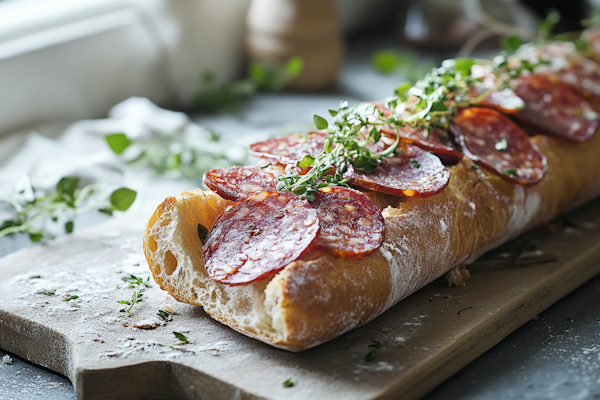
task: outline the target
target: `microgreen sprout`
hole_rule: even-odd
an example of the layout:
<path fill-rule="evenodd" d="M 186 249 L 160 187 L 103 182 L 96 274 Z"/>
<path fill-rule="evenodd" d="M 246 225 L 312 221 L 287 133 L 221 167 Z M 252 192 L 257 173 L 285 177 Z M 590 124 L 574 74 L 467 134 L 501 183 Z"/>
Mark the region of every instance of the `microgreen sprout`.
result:
<path fill-rule="evenodd" d="M 287 388 L 292 387 L 295 385 L 293 378 L 289 378 L 282 383 L 283 387 Z"/>
<path fill-rule="evenodd" d="M 187 344 L 191 344 L 194 342 L 190 340 L 185 336 L 185 335 L 179 332 L 173 332 L 174 336 L 179 340 L 177 342 L 169 344 L 162 344 L 162 346 L 167 347 L 169 347 L 173 349 L 183 351 L 188 351 L 179 346 Z"/>

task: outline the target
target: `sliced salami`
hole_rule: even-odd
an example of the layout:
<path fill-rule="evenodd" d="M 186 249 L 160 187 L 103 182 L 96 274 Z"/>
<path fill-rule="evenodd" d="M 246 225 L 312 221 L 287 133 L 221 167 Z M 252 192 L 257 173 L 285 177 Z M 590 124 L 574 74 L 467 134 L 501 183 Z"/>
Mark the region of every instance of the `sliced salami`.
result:
<path fill-rule="evenodd" d="M 230 285 L 246 284 L 274 274 L 302 255 L 315 240 L 320 231 L 318 213 L 308 202 L 292 194 L 265 191 L 253 194 L 235 203 L 224 210 L 217 218 L 206 240 L 203 251 L 206 271 L 210 277 L 218 282 Z"/>
<path fill-rule="evenodd" d="M 305 134 L 293 134 L 278 138 L 268 140 L 264 142 L 255 143 L 250 146 L 250 151 L 252 155 L 270 159 L 282 164 L 293 164 L 302 159 L 307 155 L 318 155 L 323 151 L 325 138 L 328 136 L 326 132 L 315 131 Z"/>
<path fill-rule="evenodd" d="M 445 188 L 449 181 L 449 173 L 437 156 L 410 144 L 400 143 L 398 149 L 402 154 L 395 157 L 386 158 L 384 162 L 378 166 L 373 173 L 368 174 L 355 170 L 350 163 L 344 177 L 351 179 L 352 185 L 384 193 L 412 197 L 426 197 L 436 194 Z"/>
<path fill-rule="evenodd" d="M 496 174 L 509 181 L 525 185 L 531 185 L 540 181 L 547 171 L 546 158 L 518 126 L 505 116 L 493 109 L 474 107 L 459 110 L 455 115 L 451 129 L 462 147 L 465 156 Z"/>
<path fill-rule="evenodd" d="M 515 115 L 527 123 L 542 129 L 547 134 L 573 141 L 584 141 L 590 138 L 595 132 L 599 124 L 598 114 L 594 108 L 578 90 L 573 86 L 563 82 L 557 76 L 549 75 L 533 74 L 520 80 L 515 92 L 525 103 L 526 107 Z"/>
<path fill-rule="evenodd" d="M 317 196 L 312 205 L 317 211 L 319 217 L 321 230 L 315 245 L 320 248 L 334 255 L 347 258 L 352 257 L 363 257 L 378 249 L 383 242 L 385 225 L 384 220 L 379 209 L 367 195 L 352 189 L 340 187 L 326 187 L 321 189 L 322 193 Z"/>
<path fill-rule="evenodd" d="M 453 165 L 458 163 L 463 157 L 462 153 L 452 147 L 448 133 L 438 128 L 433 128 L 428 132 L 424 129 L 415 129 L 407 127 L 399 128 L 400 140 L 405 143 L 412 144 L 422 149 L 433 153 L 441 160 L 444 165 Z M 395 138 L 396 133 L 388 128 L 384 128 L 380 131 L 387 136 Z"/>
<path fill-rule="evenodd" d="M 511 114 L 516 112 L 523 106 L 523 102 L 511 89 L 505 88 L 505 89 L 493 92 L 488 96 L 479 101 L 476 105 L 480 106 L 493 108 L 505 113 Z M 472 77 L 476 80 L 469 90 L 469 97 L 472 98 L 483 95 L 486 91 L 492 89 L 497 86 L 500 80 L 492 71 L 492 67 L 488 65 L 474 65 L 471 69 Z"/>
<path fill-rule="evenodd" d="M 264 169 L 257 166 L 233 166 L 228 168 L 212 170 L 205 173 L 203 179 L 204 184 L 210 189 L 226 199 L 235 201 L 248 196 L 253 193 L 263 191 L 276 191 L 277 180 L 276 176 Z"/>

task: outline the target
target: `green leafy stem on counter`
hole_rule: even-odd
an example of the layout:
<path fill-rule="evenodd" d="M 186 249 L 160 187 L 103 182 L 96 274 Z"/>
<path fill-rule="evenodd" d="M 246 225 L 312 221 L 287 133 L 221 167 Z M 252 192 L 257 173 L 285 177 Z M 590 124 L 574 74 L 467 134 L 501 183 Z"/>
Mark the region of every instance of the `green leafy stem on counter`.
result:
<path fill-rule="evenodd" d="M 277 91 L 282 90 L 289 81 L 295 78 L 302 72 L 304 65 L 302 57 L 292 57 L 283 65 L 273 62 L 267 62 L 263 63 L 253 62 L 249 64 L 247 77 L 218 86 L 215 84 L 217 75 L 213 72 L 207 72 L 202 77 L 202 81 L 204 92 L 197 95 L 194 99 L 194 105 L 204 111 L 215 113 L 222 112 L 236 112 L 239 101 L 250 98 L 262 91 Z"/>
<path fill-rule="evenodd" d="M 208 170 L 227 167 L 236 164 L 245 164 L 247 157 L 247 150 L 240 146 L 222 141 L 218 135 L 209 130 L 185 132 L 182 131 L 166 134 L 154 132 L 151 138 L 145 139 L 133 139 L 122 133 L 107 134 L 106 140 L 112 151 L 118 155 L 123 155 L 126 149 L 134 147 L 133 157 L 126 162 L 130 164 L 150 168 L 158 175 L 168 175 L 172 178 L 201 182 L 203 174 Z M 231 151 L 234 147 L 238 149 L 238 157 L 231 156 Z"/>
<path fill-rule="evenodd" d="M 12 234 L 21 233 L 28 234 L 31 242 L 39 242 L 45 239 L 51 239 L 56 236 L 45 228 L 48 219 L 54 223 L 67 218 L 63 228 L 67 234 L 72 233 L 74 228 L 74 222 L 76 215 L 88 212 L 95 208 L 99 211 L 108 215 L 112 215 L 114 211 L 127 211 L 136 198 L 136 191 L 123 187 L 113 191 L 107 198 L 104 191 L 100 189 L 100 184 L 92 184 L 79 188 L 80 177 L 62 177 L 53 191 L 45 192 L 35 189 L 31 184 L 28 189 L 20 191 L 20 196 L 6 197 L 0 197 L 0 203 L 5 203 L 13 209 L 15 218 L 5 220 L 0 223 L 0 237 Z M 30 192 L 26 197 L 25 191 Z"/>

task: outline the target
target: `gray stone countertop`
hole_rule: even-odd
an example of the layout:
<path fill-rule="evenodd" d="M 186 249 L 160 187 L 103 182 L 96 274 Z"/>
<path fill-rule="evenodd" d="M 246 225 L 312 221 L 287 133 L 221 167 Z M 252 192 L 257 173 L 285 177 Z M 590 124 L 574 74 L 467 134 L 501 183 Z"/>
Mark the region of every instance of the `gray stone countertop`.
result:
<path fill-rule="evenodd" d="M 600 277 L 596 277 L 536 317 L 428 394 L 424 399 L 430 400 L 453 399 L 467 400 L 486 399 L 600 399 Z M 277 93 L 261 95 L 243 105 L 238 115 L 196 116 L 194 120 L 232 140 L 247 142 L 288 132 L 311 129 L 311 117 L 314 112 L 325 115 L 327 108 L 335 108 L 342 99 L 352 102 L 385 98 L 390 94 L 399 77 L 378 75 L 369 65 L 370 55 L 384 46 L 370 42 L 355 46 L 347 57 L 337 88 L 333 91 L 320 94 Z M 76 399 L 72 386 L 66 378 L 13 356 L 13 365 L 0 364 L 0 399 Z M 0 242 L 0 257 L 29 245 L 26 238 L 2 238 Z M 0 351 L 0 358 L 7 353 Z"/>

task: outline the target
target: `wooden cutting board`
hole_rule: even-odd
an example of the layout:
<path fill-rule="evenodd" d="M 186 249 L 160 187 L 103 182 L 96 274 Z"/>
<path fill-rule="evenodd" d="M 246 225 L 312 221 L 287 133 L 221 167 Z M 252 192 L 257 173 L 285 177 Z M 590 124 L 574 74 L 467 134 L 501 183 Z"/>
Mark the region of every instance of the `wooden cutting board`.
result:
<path fill-rule="evenodd" d="M 128 273 L 146 277 L 149 271 L 142 254 L 141 231 L 146 215 L 115 219 L 81 233 L 12 254 L 0 260 L 0 347 L 70 377 L 79 399 L 308 399 L 384 399 L 393 398 L 414 399 L 422 396 L 553 303 L 600 272 L 600 201 L 594 201 L 546 229 L 539 229 L 526 235 L 543 253 L 542 257 L 557 256 L 557 261 L 542 263 L 514 263 L 495 255 L 516 250 L 514 243 L 487 255 L 487 259 L 469 267 L 473 278 L 465 287 L 447 288 L 440 278 L 403 301 L 372 322 L 318 347 L 301 353 L 289 353 L 248 338 L 211 319 L 200 308 L 177 302 L 154 285 L 146 291 L 143 302 L 135 305 L 130 317 L 119 311 L 122 307 L 117 301 L 130 299 L 133 289 L 124 287 L 120 278 Z M 177 312 L 171 321 L 152 330 L 137 329 L 133 324 L 154 317 L 161 304 L 170 304 Z M 195 343 L 172 347 L 163 345 L 175 343 L 174 331 L 183 333 Z M 76 308 L 62 301 L 66 293 L 79 296 Z M 42 289 L 56 289 L 55 295 L 35 294 Z M 286 388 L 282 383 L 291 377 L 296 385 Z M 366 356 L 374 349 L 374 361 L 365 361 Z M 381 343 L 381 348 L 369 347 L 374 341 Z"/>

